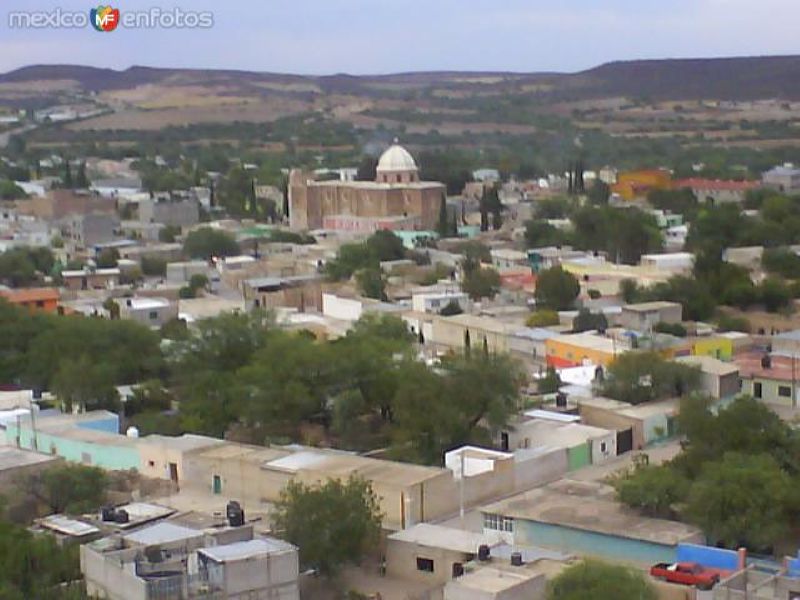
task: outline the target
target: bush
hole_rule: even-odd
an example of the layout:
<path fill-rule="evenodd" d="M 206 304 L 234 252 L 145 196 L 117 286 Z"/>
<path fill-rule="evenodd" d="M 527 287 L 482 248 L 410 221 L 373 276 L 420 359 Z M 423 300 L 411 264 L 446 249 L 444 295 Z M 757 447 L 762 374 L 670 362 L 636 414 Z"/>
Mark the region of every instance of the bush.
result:
<path fill-rule="evenodd" d="M 546 309 L 539 309 L 527 317 L 526 322 L 526 326 L 531 327 L 546 327 L 560 324 L 559 317 L 557 311 Z"/>
<path fill-rule="evenodd" d="M 653 328 L 655 332 L 670 334 L 679 337 L 687 337 L 687 330 L 682 324 L 678 323 L 674 323 L 658 322 Z"/>
<path fill-rule="evenodd" d="M 141 260 L 141 269 L 145 276 L 165 276 L 167 264 L 166 260 L 157 257 L 147 256 L 143 256 Z"/>

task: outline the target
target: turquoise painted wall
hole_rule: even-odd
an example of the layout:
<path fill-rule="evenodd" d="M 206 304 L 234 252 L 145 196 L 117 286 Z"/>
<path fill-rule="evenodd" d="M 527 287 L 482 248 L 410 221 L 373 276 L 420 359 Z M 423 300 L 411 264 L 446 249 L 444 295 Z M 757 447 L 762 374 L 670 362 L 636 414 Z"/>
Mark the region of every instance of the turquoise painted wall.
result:
<path fill-rule="evenodd" d="M 674 562 L 676 558 L 676 548 L 672 546 L 576 529 L 569 527 L 518 519 L 514 521 L 514 543 L 521 545 L 538 545 L 581 555 L 587 555 L 610 560 L 622 560 L 645 564 L 652 564 L 658 562 Z"/>
<path fill-rule="evenodd" d="M 110 470 L 119 470 L 138 469 L 140 465 L 140 454 L 137 446 L 106 444 L 99 444 L 55 436 L 45 432 L 37 432 L 36 441 L 36 448 L 41 452 L 54 454 L 72 462 L 88 464 Z M 20 446 L 29 449 L 34 449 L 32 431 L 23 427 L 20 437 Z M 17 432 L 15 424 L 7 427 L 6 436 L 9 444 L 15 444 Z M 89 457 L 89 462 L 84 461 L 84 453 Z M 128 439 L 120 436 L 124 440 Z"/>
<path fill-rule="evenodd" d="M 572 471 L 588 465 L 591 463 L 591 451 L 589 442 L 587 442 L 571 448 L 567 449 L 568 461 L 568 470 Z"/>
<path fill-rule="evenodd" d="M 668 436 L 668 422 L 665 414 L 661 414 L 651 416 L 645 419 L 643 423 L 643 428 L 644 440 L 646 445 L 666 439 Z M 661 433 L 659 434 L 656 430 L 660 427 Z"/>

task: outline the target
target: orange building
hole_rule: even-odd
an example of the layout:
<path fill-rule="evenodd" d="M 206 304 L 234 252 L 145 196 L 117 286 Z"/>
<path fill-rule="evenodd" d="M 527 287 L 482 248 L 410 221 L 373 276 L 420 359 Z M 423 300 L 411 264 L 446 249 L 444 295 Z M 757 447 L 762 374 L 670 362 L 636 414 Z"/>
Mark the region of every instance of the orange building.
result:
<path fill-rule="evenodd" d="M 611 191 L 626 200 L 631 200 L 641 197 L 645 197 L 649 191 L 654 190 L 669 189 L 673 186 L 670 172 L 663 169 L 650 169 L 648 170 L 640 170 L 620 173 L 615 184 L 611 186 Z"/>
<path fill-rule="evenodd" d="M 44 288 L 24 288 L 4 290 L 0 290 L 0 297 L 4 298 L 11 303 L 20 306 L 25 307 L 32 312 L 36 311 L 51 312 L 56 312 L 60 296 L 58 290 L 54 288 L 42 287 Z"/>

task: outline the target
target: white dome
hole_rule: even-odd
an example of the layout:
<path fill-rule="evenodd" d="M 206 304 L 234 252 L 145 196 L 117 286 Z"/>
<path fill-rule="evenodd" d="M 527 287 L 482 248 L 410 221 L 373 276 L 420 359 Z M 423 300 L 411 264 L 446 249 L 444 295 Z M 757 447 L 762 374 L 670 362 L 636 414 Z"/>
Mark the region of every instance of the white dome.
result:
<path fill-rule="evenodd" d="M 417 166 L 411 154 L 404 148 L 398 144 L 395 139 L 395 143 L 386 150 L 381 156 L 376 169 L 378 172 L 387 171 L 395 172 L 410 171 L 417 171 Z"/>

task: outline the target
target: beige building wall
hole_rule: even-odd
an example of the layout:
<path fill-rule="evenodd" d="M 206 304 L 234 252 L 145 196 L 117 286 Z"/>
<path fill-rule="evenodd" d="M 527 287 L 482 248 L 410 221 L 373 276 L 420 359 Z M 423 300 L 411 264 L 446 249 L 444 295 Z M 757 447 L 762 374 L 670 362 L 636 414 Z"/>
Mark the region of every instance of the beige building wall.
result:
<path fill-rule="evenodd" d="M 645 444 L 644 424 L 641 420 L 618 414 L 610 409 L 579 403 L 579 408 L 581 419 L 583 424 L 617 431 L 632 428 L 633 432 L 633 449 L 639 449 L 644 448 Z"/>
<path fill-rule="evenodd" d="M 463 564 L 471 559 L 471 555 L 441 548 L 426 546 L 410 542 L 391 539 L 387 541 L 386 560 L 387 574 L 400 579 L 419 582 L 434 585 L 443 585 L 453 578 L 453 567 L 455 563 Z M 434 566 L 433 572 L 424 571 L 417 568 L 417 558 L 433 560 Z M 474 553 L 477 554 L 477 547 Z"/>
<path fill-rule="evenodd" d="M 500 333 L 488 329 L 477 321 L 473 324 L 450 318 L 435 318 L 432 323 L 432 342 L 438 344 L 461 350 L 465 349 L 466 332 L 469 331 L 470 348 L 475 351 L 484 349 L 484 338 L 489 351 L 495 353 L 507 353 L 509 349 L 509 336 L 504 333 Z"/>

